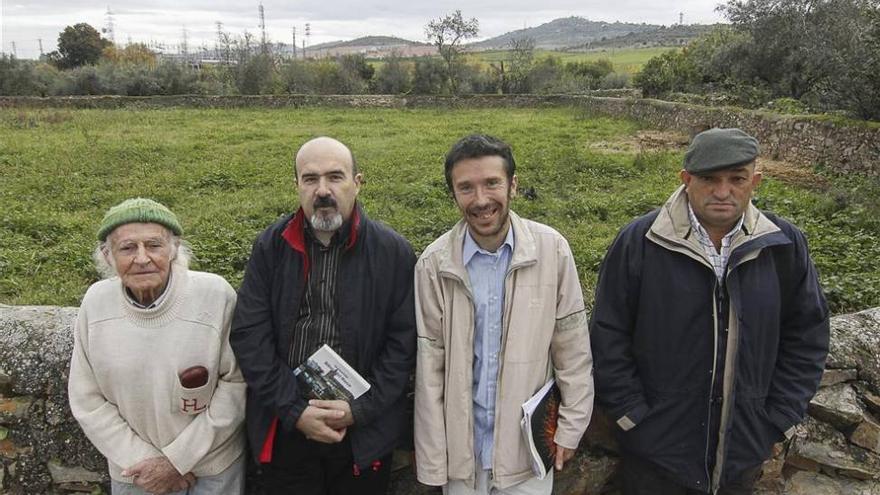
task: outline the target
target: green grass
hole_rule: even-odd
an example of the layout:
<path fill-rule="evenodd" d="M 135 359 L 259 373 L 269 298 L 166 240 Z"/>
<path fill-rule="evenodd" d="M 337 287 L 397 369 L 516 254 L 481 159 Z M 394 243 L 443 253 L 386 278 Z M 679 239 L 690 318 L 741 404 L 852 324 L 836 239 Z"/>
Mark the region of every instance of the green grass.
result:
<path fill-rule="evenodd" d="M 588 52 L 579 52 L 540 50 L 535 50 L 535 58 L 539 59 L 543 57 L 552 56 L 558 57 L 564 62 L 593 61 L 604 59 L 610 60 L 616 72 L 633 74 L 639 71 L 648 60 L 664 52 L 674 49 L 667 47 L 653 47 L 649 48 L 631 48 L 621 49 L 605 48 Z M 474 52 L 470 56 L 485 63 L 493 63 L 503 60 L 508 61 L 512 58 L 509 50 Z"/>
<path fill-rule="evenodd" d="M 420 251 L 455 222 L 459 216 L 445 189 L 442 170 L 443 154 L 456 139 L 469 132 L 489 132 L 512 142 L 517 160 L 520 189 L 534 189 L 535 199 L 517 198 L 512 205 L 518 213 L 558 228 L 571 242 L 587 299 L 591 299 L 597 270 L 606 249 L 620 226 L 662 203 L 676 186 L 682 149 L 641 152 L 634 137 L 639 127 L 631 121 L 591 117 L 575 109 L 422 109 L 414 110 L 305 108 L 301 109 L 29 110 L 0 110 L 0 303 L 76 305 L 87 287 L 97 279 L 90 260 L 97 226 L 106 208 L 130 196 L 150 196 L 170 206 L 180 217 L 197 258 L 194 268 L 221 274 L 237 287 L 255 235 L 279 216 L 296 208 L 297 198 L 293 187 L 291 157 L 298 145 L 314 135 L 332 135 L 351 145 L 367 180 L 360 197 L 368 214 L 395 227 Z M 880 305 L 880 251 L 876 181 L 836 177 L 827 174 L 831 189 L 815 190 L 768 179 L 759 192 L 758 203 L 791 218 L 805 229 L 836 312 Z"/>
<path fill-rule="evenodd" d="M 677 48 L 665 47 L 652 47 L 648 48 L 628 48 L 624 49 L 604 48 L 588 52 L 580 52 L 558 51 L 540 49 L 534 50 L 535 60 L 550 56 L 558 57 L 564 62 L 595 61 L 605 58 L 611 62 L 616 72 L 634 74 L 650 59 L 662 53 Z M 468 60 L 487 66 L 502 61 L 509 62 L 512 58 L 510 50 L 492 50 L 468 53 Z M 368 61 L 378 72 L 385 63 L 384 59 L 369 59 Z"/>

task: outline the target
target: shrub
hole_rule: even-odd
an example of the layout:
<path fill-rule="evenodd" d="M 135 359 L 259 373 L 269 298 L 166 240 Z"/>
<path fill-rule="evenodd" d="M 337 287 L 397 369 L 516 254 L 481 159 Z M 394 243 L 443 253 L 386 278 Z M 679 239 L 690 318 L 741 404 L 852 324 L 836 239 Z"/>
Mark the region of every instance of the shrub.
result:
<path fill-rule="evenodd" d="M 412 87 L 412 79 L 408 65 L 404 63 L 398 52 L 392 52 L 392 54 L 385 59 L 384 63 L 376 75 L 376 88 L 379 93 L 384 94 L 397 94 L 406 93 L 410 91 Z"/>

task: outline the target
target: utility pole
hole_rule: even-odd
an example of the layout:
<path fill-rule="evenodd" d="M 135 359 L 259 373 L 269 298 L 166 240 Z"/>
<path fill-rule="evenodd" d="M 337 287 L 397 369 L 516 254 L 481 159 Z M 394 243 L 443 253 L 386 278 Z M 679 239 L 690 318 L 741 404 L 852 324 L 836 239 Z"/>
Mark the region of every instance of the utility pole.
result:
<path fill-rule="evenodd" d="M 221 21 L 216 21 L 216 26 L 217 38 L 215 44 L 215 58 L 218 60 L 222 60 L 221 55 L 220 48 L 223 44 L 223 25 Z"/>
<path fill-rule="evenodd" d="M 110 41 L 115 45 L 115 23 L 113 13 L 108 4 L 107 9 L 105 16 L 105 27 L 104 31 Z"/>
<path fill-rule="evenodd" d="M 258 8 L 259 10 L 259 17 L 261 33 L 261 52 L 265 54 L 267 51 L 267 40 L 265 22 L 265 18 L 264 7 L 261 2 Z"/>
<path fill-rule="evenodd" d="M 180 48 L 181 53 L 184 55 L 184 58 L 188 58 L 188 34 L 185 24 L 182 28 L 182 42 Z"/>
<path fill-rule="evenodd" d="M 307 45 L 311 44 L 307 42 L 310 40 L 311 30 L 310 23 L 307 22 L 305 25 L 305 38 L 303 41 L 303 57 L 305 60 L 306 56 L 306 45 Z"/>
<path fill-rule="evenodd" d="M 296 40 L 296 29 L 295 25 L 292 29 L 292 56 L 295 61 L 297 53 Z"/>

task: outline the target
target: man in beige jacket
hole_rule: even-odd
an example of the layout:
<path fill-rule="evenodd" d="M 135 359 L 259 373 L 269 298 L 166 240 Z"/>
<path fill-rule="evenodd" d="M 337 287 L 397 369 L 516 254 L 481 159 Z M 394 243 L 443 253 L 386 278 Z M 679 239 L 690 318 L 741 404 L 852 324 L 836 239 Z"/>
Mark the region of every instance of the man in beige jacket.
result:
<path fill-rule="evenodd" d="M 573 256 L 565 239 L 550 227 L 521 218 L 508 209 L 516 190 L 515 165 L 510 146 L 492 136 L 472 135 L 459 140 L 446 155 L 445 178 L 463 219 L 425 249 L 415 268 L 415 292 L 418 338 L 415 409 L 415 440 L 418 481 L 443 488 L 446 495 L 499 494 L 516 495 L 549 494 L 552 489 L 552 473 L 541 480 L 531 471 L 528 448 L 520 433 L 521 407 L 549 378 L 555 377 L 562 398 L 555 438 L 555 466 L 558 471 L 572 456 L 591 418 L 593 399 L 592 358 L 587 330 L 587 317 Z"/>

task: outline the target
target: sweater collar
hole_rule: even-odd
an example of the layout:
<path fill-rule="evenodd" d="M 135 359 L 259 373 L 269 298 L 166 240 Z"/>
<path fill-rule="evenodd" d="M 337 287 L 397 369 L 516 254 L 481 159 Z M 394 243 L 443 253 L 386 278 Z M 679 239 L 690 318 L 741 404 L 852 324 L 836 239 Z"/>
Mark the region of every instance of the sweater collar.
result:
<path fill-rule="evenodd" d="M 137 307 L 129 302 L 125 287 L 120 278 L 118 287 L 123 297 L 123 305 L 126 315 L 133 321 L 141 326 L 162 326 L 176 317 L 181 303 L 189 289 L 189 271 L 172 263 L 168 284 L 165 290 L 156 303 L 146 308 Z"/>

